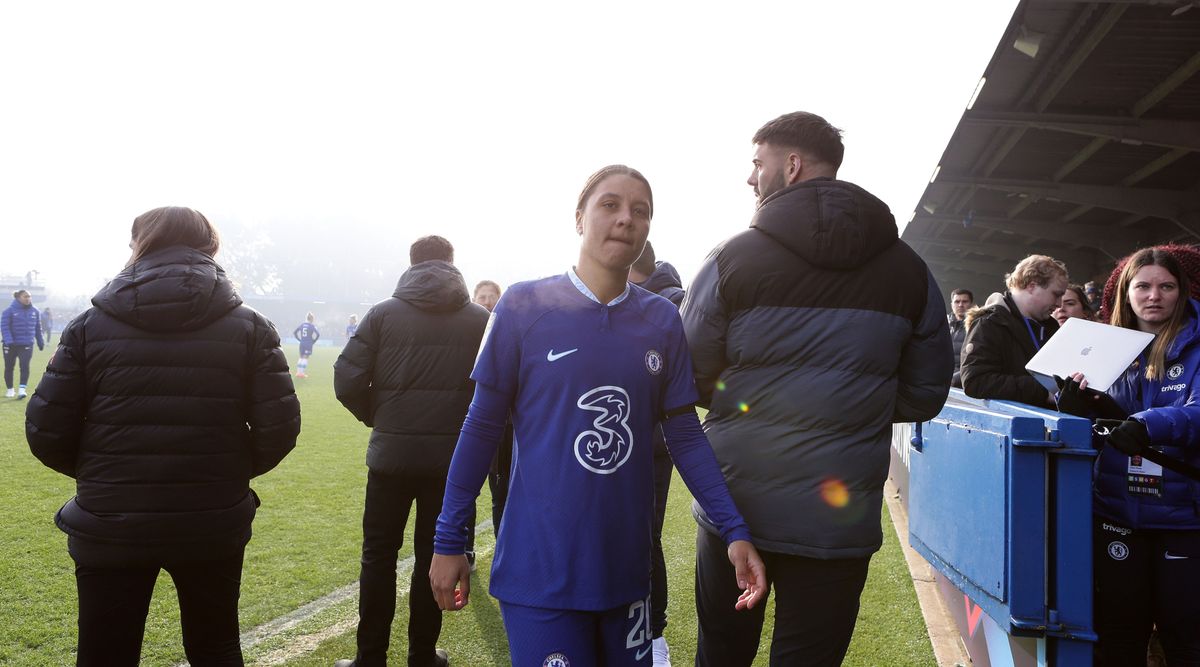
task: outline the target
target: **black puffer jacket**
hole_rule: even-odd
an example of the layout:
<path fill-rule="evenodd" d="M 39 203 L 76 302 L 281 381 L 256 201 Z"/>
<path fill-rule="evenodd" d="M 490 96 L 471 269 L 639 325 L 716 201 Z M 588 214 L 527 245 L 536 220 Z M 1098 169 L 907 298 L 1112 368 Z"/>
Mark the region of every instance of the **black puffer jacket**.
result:
<path fill-rule="evenodd" d="M 749 229 L 725 242 L 708 257 L 684 300 L 682 314 L 703 403 L 711 406 L 704 425 L 732 494 L 760 549 L 817 558 L 850 558 L 870 555 L 882 545 L 879 516 L 890 457 L 891 423 L 929 420 L 939 412 L 948 394 L 952 368 L 951 344 L 941 292 L 924 263 L 897 235 L 895 221 L 884 203 L 852 183 L 818 178 L 790 186 L 763 200 Z M 710 521 L 694 506 L 700 525 L 714 531 Z"/>
<path fill-rule="evenodd" d="M 484 307 L 471 303 L 465 282 L 453 264 L 434 260 L 413 265 L 402 275 L 392 297 L 371 307 L 335 364 L 335 392 L 338 399 L 358 419 L 372 428 L 366 462 L 370 470 L 386 474 L 445 477 L 475 386 L 469 378 L 490 313 Z"/>
<path fill-rule="evenodd" d="M 138 559 L 203 559 L 224 556 L 245 546 L 257 503 L 248 480 L 273 469 L 294 446 L 300 427 L 300 411 L 278 336 L 270 321 L 242 303 L 223 271 L 210 256 L 178 245 L 149 254 L 120 273 L 93 298 L 93 306 L 68 325 L 27 409 L 26 434 L 32 452 L 46 465 L 77 480 L 77 495 L 59 511 L 55 523 L 69 535 L 69 550 L 78 562 L 104 565 L 131 563 Z"/>
<path fill-rule="evenodd" d="M 1058 325 L 1052 318 L 1036 323 L 1032 322 L 1027 330 L 1024 320 L 1010 294 L 1006 292 L 992 294 L 983 307 L 969 312 L 967 332 L 961 355 L 960 375 L 964 392 L 974 398 L 1013 401 L 1041 407 L 1048 406 L 1049 390 L 1025 370 L 1025 366 L 1036 353 L 1038 348 L 1057 331 Z M 1030 328 L 1040 341 L 1036 348 L 1030 334 Z"/>

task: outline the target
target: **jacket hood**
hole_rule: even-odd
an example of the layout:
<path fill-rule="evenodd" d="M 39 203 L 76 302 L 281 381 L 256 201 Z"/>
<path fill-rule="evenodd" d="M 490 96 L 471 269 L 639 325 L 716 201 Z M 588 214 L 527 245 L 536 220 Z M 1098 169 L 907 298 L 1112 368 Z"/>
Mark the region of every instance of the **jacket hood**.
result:
<path fill-rule="evenodd" d="M 638 285 L 646 290 L 657 294 L 668 288 L 675 288 L 682 289 L 682 282 L 677 270 L 669 262 L 657 262 L 655 270 L 645 281 Z"/>
<path fill-rule="evenodd" d="M 460 272 L 450 263 L 438 260 L 432 260 L 413 265 L 400 277 L 393 297 L 403 300 L 420 309 L 431 312 L 451 312 L 459 310 L 470 302 L 469 294 L 464 280 Z"/>
<path fill-rule="evenodd" d="M 895 220 L 887 205 L 865 190 L 851 183 L 827 178 L 818 178 L 792 185 L 772 194 L 761 203 L 750 226 L 760 230 L 811 264 L 828 269 L 851 269 L 862 265 L 899 240 Z"/>
<path fill-rule="evenodd" d="M 93 297 L 92 302 L 95 307 L 118 320 L 143 330 L 159 332 L 191 331 L 205 327 L 240 305 L 242 301 L 221 267 L 208 255 L 184 246 L 172 246 L 149 254 L 127 267 Z"/>

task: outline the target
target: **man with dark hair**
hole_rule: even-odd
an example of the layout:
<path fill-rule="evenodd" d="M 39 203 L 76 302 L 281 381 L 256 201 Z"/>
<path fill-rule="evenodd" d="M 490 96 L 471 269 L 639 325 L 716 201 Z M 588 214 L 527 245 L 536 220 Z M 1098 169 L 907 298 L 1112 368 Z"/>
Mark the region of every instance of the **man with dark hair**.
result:
<path fill-rule="evenodd" d="M 444 666 L 449 663 L 445 650 L 435 648 L 441 627 L 441 613 L 430 589 L 428 574 L 432 558 L 434 534 L 450 460 L 475 387 L 469 377 L 488 317 L 487 309 L 472 303 L 464 279 L 452 264 L 453 247 L 442 237 L 428 236 L 416 241 L 409 250 L 413 265 L 402 275 L 393 296 L 370 308 L 334 365 L 336 398 L 357 418 L 372 428 L 367 454 L 368 475 L 363 523 L 363 541 L 356 659 L 336 663 L 361 667 L 386 664 L 391 625 L 395 613 L 397 557 L 412 504 L 416 503 L 416 523 L 413 536 L 415 559 L 409 592 L 408 663 L 409 667 Z"/>
<path fill-rule="evenodd" d="M 969 290 L 960 288 L 951 291 L 951 311 L 948 320 L 952 340 L 954 357 L 954 370 L 952 378 L 952 387 L 962 387 L 959 369 L 960 365 L 961 351 L 966 334 L 966 314 L 974 306 L 973 293 Z"/>
<path fill-rule="evenodd" d="M 839 131 L 814 113 L 783 115 L 757 131 L 750 184 L 759 200 L 750 229 L 727 240 L 708 255 L 681 308 L 702 404 L 709 408 L 704 425 L 737 506 L 742 510 L 775 590 L 776 619 L 771 651 L 771 664 L 840 665 L 850 641 L 871 556 L 883 544 L 879 518 L 889 463 L 891 423 L 928 421 L 939 412 L 948 394 L 952 369 L 952 349 L 941 292 L 923 261 L 900 238 L 887 205 L 856 185 L 835 179 L 843 154 Z M 732 575 L 713 523 L 698 506 L 692 505 L 698 523 L 696 597 L 699 624 L 697 666 L 748 667 L 757 653 L 765 606 L 734 613 L 738 588 L 723 580 Z"/>
<path fill-rule="evenodd" d="M 454 254 L 454 248 L 447 239 L 436 235 L 421 237 L 410 246 L 410 264 L 414 266 L 429 261 L 437 260 L 453 264 Z"/>
<path fill-rule="evenodd" d="M 668 600 L 667 574 L 661 539 L 673 467 L 661 427 L 656 427 L 653 432 L 655 508 L 651 579 L 651 603 L 650 626 L 654 667 L 670 667 L 669 649 L 663 633 L 667 624 L 666 610 Z M 634 284 L 669 300 L 677 307 L 681 305 L 685 295 L 678 272 L 672 265 L 666 262 L 656 261 L 655 253 L 651 243 L 647 240 L 643 252 L 630 268 L 629 281 Z"/>

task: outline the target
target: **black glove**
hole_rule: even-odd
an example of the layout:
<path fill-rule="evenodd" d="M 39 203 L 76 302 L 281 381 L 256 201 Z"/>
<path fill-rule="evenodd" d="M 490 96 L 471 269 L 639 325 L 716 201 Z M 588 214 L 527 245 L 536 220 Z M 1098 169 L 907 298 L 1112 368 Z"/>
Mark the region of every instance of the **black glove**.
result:
<path fill-rule="evenodd" d="M 1065 379 L 1053 376 L 1060 389 L 1057 398 L 1058 411 L 1065 413 L 1088 418 L 1097 417 L 1105 419 L 1122 421 L 1126 419 L 1128 414 L 1110 395 L 1090 389 L 1081 389 L 1079 383 L 1072 378 Z"/>
<path fill-rule="evenodd" d="M 1096 421 L 1096 426 L 1102 429 L 1108 429 L 1107 443 L 1119 451 L 1129 456 L 1139 456 L 1151 443 L 1145 424 L 1135 420 L 1115 420 L 1101 419 Z"/>
<path fill-rule="evenodd" d="M 1091 417 L 1093 413 L 1092 401 L 1080 387 L 1078 382 L 1069 377 L 1065 379 L 1053 376 L 1060 389 L 1056 398 L 1058 411 L 1064 413 L 1082 417 Z"/>

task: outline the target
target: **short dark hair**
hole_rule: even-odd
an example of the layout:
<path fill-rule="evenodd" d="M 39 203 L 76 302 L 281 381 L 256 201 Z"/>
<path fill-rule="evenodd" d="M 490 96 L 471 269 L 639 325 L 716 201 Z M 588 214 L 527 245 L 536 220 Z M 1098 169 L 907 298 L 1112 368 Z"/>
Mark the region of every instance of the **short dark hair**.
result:
<path fill-rule="evenodd" d="M 754 135 L 752 143 L 797 149 L 809 154 L 816 159 L 832 166 L 835 171 L 840 168 L 844 155 L 844 146 L 842 142 L 842 130 L 833 126 L 823 118 L 813 113 L 798 111 L 783 115 L 763 125 Z"/>
<path fill-rule="evenodd" d="M 974 300 L 973 292 L 967 289 L 958 288 L 952 291 L 951 294 L 951 300 L 955 296 L 962 294 L 964 294 L 968 296 L 969 299 L 973 304 Z"/>
<path fill-rule="evenodd" d="M 645 245 L 642 253 L 639 257 L 633 264 L 631 268 L 642 274 L 649 276 L 655 271 L 656 265 L 656 256 L 650 241 L 647 241 Z"/>
<path fill-rule="evenodd" d="M 453 263 L 454 249 L 450 242 L 444 238 L 436 235 L 421 237 L 410 246 L 410 264 L 415 265 L 426 261 L 437 260 Z"/>
<path fill-rule="evenodd" d="M 623 175 L 631 177 L 639 181 L 646 186 L 648 192 L 650 209 L 649 216 L 653 218 L 653 196 L 652 189 L 646 177 L 637 170 L 624 165 L 617 164 L 607 166 L 590 175 L 579 195 L 576 212 L 584 210 L 588 199 L 600 183 L 609 176 L 616 175 Z"/>

